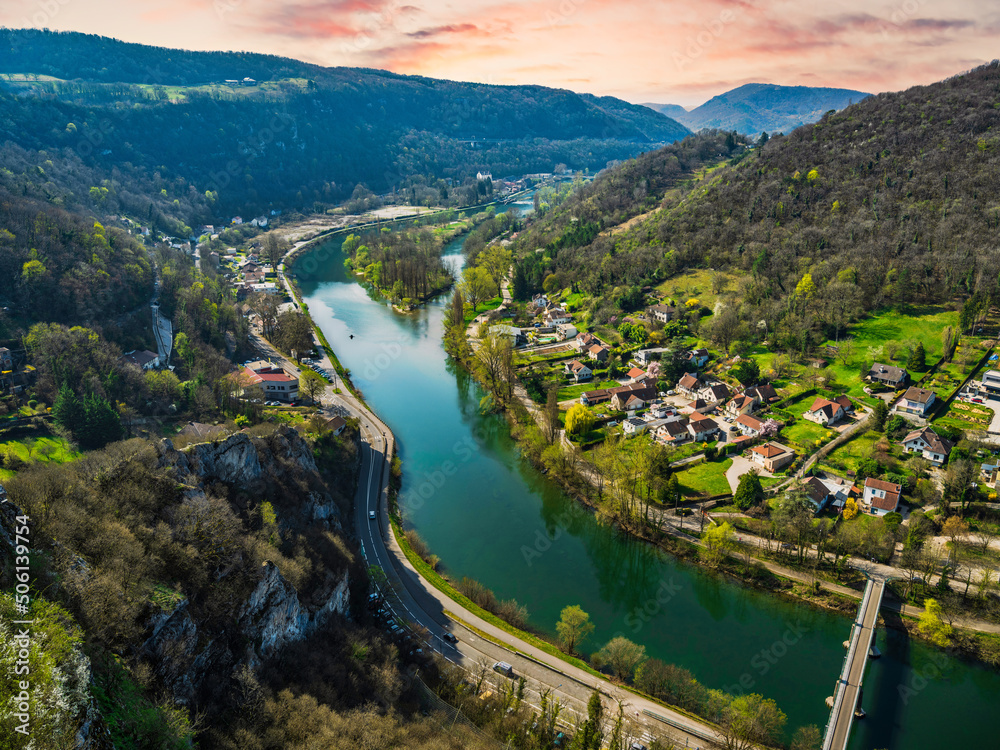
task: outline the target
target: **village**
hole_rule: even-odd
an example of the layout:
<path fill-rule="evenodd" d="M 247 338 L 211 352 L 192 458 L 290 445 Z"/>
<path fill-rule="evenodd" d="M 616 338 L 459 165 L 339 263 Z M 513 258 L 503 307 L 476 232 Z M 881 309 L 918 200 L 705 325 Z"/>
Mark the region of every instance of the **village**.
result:
<path fill-rule="evenodd" d="M 557 294 L 537 295 L 521 310 L 507 297 L 496 311 L 479 316 L 491 332 L 509 338 L 515 347 L 518 373 L 532 399 L 531 410 L 539 421 L 546 390 L 557 389 L 562 445 L 590 461 L 604 442 L 627 454 L 642 445 L 666 450 L 679 492 L 667 503 L 694 503 L 701 509 L 730 510 L 743 475 L 752 474 L 773 505 L 781 491 L 792 491 L 809 501 L 816 517 L 897 517 L 900 521 L 942 495 L 956 458 L 975 465 L 975 476 L 965 479 L 970 493 L 981 493 L 983 500 L 996 500 L 1000 414 L 992 399 L 1000 397 L 1000 375 L 990 341 L 969 337 L 955 338 L 952 354 L 932 364 L 922 346 L 917 358 L 890 341 L 888 357 L 883 344 L 859 350 L 855 362 L 869 353 L 876 355 L 854 373 L 842 351 L 788 362 L 776 370 L 768 364 L 776 354 L 760 343 L 744 354 L 730 357 L 676 324 L 685 316 L 685 304 L 653 299 L 641 310 L 622 317 L 619 327 L 585 325 L 586 316 L 570 311 L 581 297 L 567 290 Z M 674 338 L 657 335 L 673 323 Z M 850 338 L 842 348 L 853 351 Z"/>

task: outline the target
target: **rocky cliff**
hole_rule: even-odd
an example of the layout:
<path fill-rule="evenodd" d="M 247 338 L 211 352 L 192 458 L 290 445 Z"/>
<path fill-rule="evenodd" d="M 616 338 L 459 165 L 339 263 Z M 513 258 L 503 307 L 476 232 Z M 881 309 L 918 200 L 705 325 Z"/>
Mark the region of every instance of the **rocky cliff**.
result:
<path fill-rule="evenodd" d="M 142 650 L 177 701 L 184 704 L 197 703 L 205 688 L 247 664 L 254 669 L 288 643 L 303 639 L 335 614 L 349 617 L 349 571 L 327 571 L 319 587 L 304 598 L 271 561 L 263 563 L 254 590 L 235 611 L 225 630 L 205 626 L 192 617 L 187 601 L 182 601 L 171 611 L 155 616 Z M 218 481 L 249 492 L 291 477 L 318 477 L 318 470 L 308 443 L 294 430 L 284 426 L 266 438 L 253 438 L 241 432 L 220 441 L 193 445 L 180 452 L 165 438 L 158 446 L 161 467 L 172 467 L 187 496 L 202 493 L 209 484 Z M 330 530 L 340 530 L 340 510 L 329 494 L 310 489 L 296 500 L 298 521 Z"/>

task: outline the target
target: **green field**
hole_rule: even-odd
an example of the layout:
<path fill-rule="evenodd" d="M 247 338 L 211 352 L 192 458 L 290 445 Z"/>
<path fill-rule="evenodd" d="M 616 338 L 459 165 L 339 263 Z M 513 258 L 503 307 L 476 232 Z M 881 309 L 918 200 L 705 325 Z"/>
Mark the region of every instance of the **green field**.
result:
<path fill-rule="evenodd" d="M 818 396 L 810 395 L 799 398 L 783 407 L 796 418 L 795 423 L 782 429 L 779 438 L 783 442 L 788 444 L 802 454 L 810 454 L 824 443 L 836 436 L 837 432 L 823 426 L 807 420 L 803 416 Z"/>
<path fill-rule="evenodd" d="M 713 289 L 713 280 L 717 272 L 703 269 L 689 271 L 674 277 L 660 284 L 655 288 L 661 293 L 682 305 L 692 298 L 697 299 L 704 306 L 712 310 L 719 296 Z M 730 274 L 718 272 L 720 277 L 724 282 L 723 293 L 729 288 L 734 277 Z"/>
<path fill-rule="evenodd" d="M 65 463 L 79 458 L 81 454 L 73 450 L 70 444 L 65 439 L 51 436 L 38 437 L 32 446 L 25 440 L 11 440 L 0 443 L 0 452 L 9 455 L 14 454 L 26 463 L 45 462 Z M 15 472 L 5 469 L 0 469 L 0 480 L 6 480 L 11 478 Z"/>
<path fill-rule="evenodd" d="M 834 449 L 821 463 L 820 468 L 826 468 L 837 474 L 843 474 L 846 470 L 857 471 L 858 463 L 872 452 L 873 446 L 882 437 L 881 433 L 869 431 L 855 437 Z"/>
<path fill-rule="evenodd" d="M 864 397 L 860 370 L 862 366 L 869 366 L 876 358 L 884 363 L 905 367 L 906 350 L 903 343 L 910 341 L 923 343 L 925 350 L 925 368 L 909 373 L 915 381 L 930 369 L 942 355 L 942 332 L 947 325 L 957 329 L 959 316 L 958 312 L 937 307 L 918 309 L 907 315 L 890 309 L 873 314 L 849 329 L 849 336 L 853 338 L 853 353 L 848 356 L 846 364 L 832 357 L 828 357 L 830 372 L 836 375 L 836 382 L 847 390 L 850 395 L 859 398 Z M 897 342 L 900 346 L 896 356 L 905 358 L 892 361 L 885 353 L 886 342 Z M 873 356 L 868 355 L 871 347 L 877 352 L 881 348 L 883 353 Z M 837 342 L 828 340 L 827 345 L 837 346 Z"/>
<path fill-rule="evenodd" d="M 722 461 L 702 462 L 675 474 L 680 484 L 682 494 L 687 497 L 711 496 L 729 493 L 730 487 L 725 475 L 726 471 L 732 466 L 732 459 L 728 458 Z"/>

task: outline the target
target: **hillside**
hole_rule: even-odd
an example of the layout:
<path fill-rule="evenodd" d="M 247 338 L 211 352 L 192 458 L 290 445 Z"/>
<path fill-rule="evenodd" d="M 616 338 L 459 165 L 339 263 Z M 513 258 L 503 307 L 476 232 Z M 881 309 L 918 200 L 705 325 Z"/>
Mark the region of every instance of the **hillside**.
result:
<path fill-rule="evenodd" d="M 645 104 L 696 131 L 706 128 L 732 130 L 749 135 L 756 135 L 762 132 L 775 133 L 788 133 L 801 125 L 817 122 L 828 110 L 840 110 L 869 96 L 868 93 L 846 89 L 793 86 L 755 83 L 744 85 L 714 97 L 699 107 L 686 111 L 676 105 Z"/>
<path fill-rule="evenodd" d="M 276 206 L 312 209 L 315 202 L 329 203 L 347 199 L 359 182 L 379 193 L 416 186 L 433 189 L 413 198 L 447 200 L 450 190 L 470 185 L 475 199 L 475 173 L 481 169 L 499 176 L 552 171 L 556 164 L 591 170 L 688 135 L 687 129 L 667 117 L 611 97 L 597 97 L 537 86 L 494 86 L 402 76 L 375 70 L 318 67 L 287 59 L 240 53 L 197 53 L 149 47 L 78 34 L 2 30 L 0 46 L 10 52 L 0 56 L 0 140 L 35 154 L 71 149 L 74 158 L 110 179 L 117 170 L 127 182 L 132 170 L 183 182 L 217 219 Z M 255 86 L 226 86 L 224 80 L 254 78 Z"/>
<path fill-rule="evenodd" d="M 1000 209 L 991 188 L 1000 180 L 1000 70 L 993 64 L 936 84 L 870 98 L 783 137 L 773 138 L 738 164 L 716 171 L 702 185 L 682 196 L 671 196 L 638 224 L 607 237 L 567 243 L 557 255 L 549 252 L 550 268 L 564 282 L 590 283 L 599 294 L 610 295 L 615 286 L 665 278 L 691 268 L 729 269 L 739 274 L 737 298 L 746 320 L 763 321 L 797 350 L 810 333 L 834 335 L 837 324 L 866 310 L 945 301 L 977 292 L 993 298 L 1000 264 L 995 241 Z M 613 170 L 601 184 L 621 194 L 640 189 L 657 162 L 650 155 Z M 572 226 L 571 214 L 541 222 L 518 239 L 518 247 L 527 253 Z"/>

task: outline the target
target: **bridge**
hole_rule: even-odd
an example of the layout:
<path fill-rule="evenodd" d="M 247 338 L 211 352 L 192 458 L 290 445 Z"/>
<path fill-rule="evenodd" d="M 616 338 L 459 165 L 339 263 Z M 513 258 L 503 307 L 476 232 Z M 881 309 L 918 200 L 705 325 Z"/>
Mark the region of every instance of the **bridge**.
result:
<path fill-rule="evenodd" d="M 846 750 L 854 717 L 861 709 L 862 682 L 868 658 L 872 648 L 878 615 L 885 589 L 885 579 L 870 578 L 864 592 L 857 619 L 853 624 L 849 648 L 836 688 L 831 715 L 826 727 L 822 750 Z"/>

